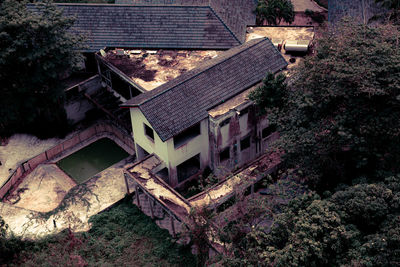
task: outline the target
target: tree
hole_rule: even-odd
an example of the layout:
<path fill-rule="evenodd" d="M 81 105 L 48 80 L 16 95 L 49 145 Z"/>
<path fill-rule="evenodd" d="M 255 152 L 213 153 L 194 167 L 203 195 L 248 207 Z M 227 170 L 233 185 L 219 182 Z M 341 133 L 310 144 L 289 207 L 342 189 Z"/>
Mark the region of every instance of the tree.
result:
<path fill-rule="evenodd" d="M 292 85 L 286 89 L 284 103 L 278 108 L 260 107 L 265 109 L 271 122 L 277 124 L 281 137 L 276 146 L 286 152 L 284 157 L 289 167 L 298 168 L 319 192 L 330 190 L 340 182 L 350 183 L 353 178 L 379 179 L 388 174 L 397 173 L 400 168 L 400 90 L 400 56 L 399 43 L 400 33 L 394 26 L 386 25 L 371 27 L 348 22 L 327 34 L 317 42 L 316 54 L 305 59 L 301 67 L 291 74 Z"/>
<path fill-rule="evenodd" d="M 383 266 L 397 266 L 400 262 L 400 197 L 400 175 L 387 177 L 384 182 L 369 184 L 362 183 L 352 186 L 348 186 L 330 196 L 323 199 L 313 192 L 299 197 L 289 203 L 282 213 L 274 216 L 274 221 L 271 227 L 261 225 L 254 227 L 238 242 L 241 246 L 233 244 L 232 250 L 224 260 L 225 266 Z"/>
<path fill-rule="evenodd" d="M 295 16 L 294 9 L 293 5 L 290 0 L 259 0 L 256 10 L 257 15 L 263 20 L 266 20 L 268 24 L 273 25 L 279 25 L 282 20 L 290 24 L 294 21 Z"/>
<path fill-rule="evenodd" d="M 384 12 L 387 13 L 390 20 L 397 24 L 399 24 L 400 20 L 399 16 L 400 10 L 400 0 L 375 0 L 376 3 L 380 3 L 382 7 L 388 9 L 388 12 Z"/>
<path fill-rule="evenodd" d="M 0 136 L 6 136 L 18 131 L 30 132 L 42 137 L 48 137 L 64 131 L 67 125 L 66 114 L 64 108 L 64 92 L 58 79 L 76 67 L 83 58 L 78 51 L 82 47 L 80 42 L 81 38 L 68 32 L 73 22 L 72 18 L 63 17 L 62 12 L 48 1 L 37 6 L 36 12 L 27 9 L 26 1 L 17 2 L 9 0 L 1 2 L 0 17 L 0 81 L 1 85 L 0 110 Z"/>
<path fill-rule="evenodd" d="M 400 1 L 398 0 L 375 0 L 376 3 L 381 3 L 382 6 L 387 8 L 390 9 L 400 9 Z"/>
<path fill-rule="evenodd" d="M 264 114 L 267 109 L 271 109 L 273 108 L 282 106 L 286 92 L 286 84 L 285 82 L 286 76 L 280 73 L 277 77 L 272 73 L 267 73 L 267 74 L 263 81 L 263 84 L 257 88 L 249 94 L 249 99 L 253 100 L 258 107 L 259 107 L 260 113 Z"/>

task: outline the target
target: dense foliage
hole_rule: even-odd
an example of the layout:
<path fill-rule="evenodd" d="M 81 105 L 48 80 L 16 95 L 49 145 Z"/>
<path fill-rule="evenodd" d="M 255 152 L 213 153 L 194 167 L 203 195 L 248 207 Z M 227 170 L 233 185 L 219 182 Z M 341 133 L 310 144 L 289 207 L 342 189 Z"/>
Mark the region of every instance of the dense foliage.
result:
<path fill-rule="evenodd" d="M 280 73 L 277 77 L 272 73 L 267 73 L 267 74 L 263 81 L 263 84 L 257 88 L 249 94 L 249 99 L 253 100 L 255 104 L 259 107 L 259 111 L 261 114 L 265 114 L 268 108 L 273 107 L 279 107 L 283 105 L 286 93 L 287 87 L 285 82 L 286 76 Z"/>
<path fill-rule="evenodd" d="M 282 21 L 282 20 L 290 24 L 294 21 L 295 16 L 294 9 L 293 5 L 290 0 L 259 0 L 257 5 L 256 12 L 258 16 L 259 20 L 264 21 L 264 20 L 270 25 L 279 25 Z"/>
<path fill-rule="evenodd" d="M 189 247 L 183 247 L 174 241 L 166 230 L 161 230 L 150 218 L 145 215 L 127 199 L 106 212 L 91 217 L 92 228 L 87 232 L 81 233 L 73 233 L 68 230 L 56 235 L 50 236 L 38 241 L 20 241 L 7 240 L 8 249 L 13 250 L 14 258 L 5 258 L 5 254 L 0 253 L 0 264 L 5 263 L 11 266 L 17 266 L 21 265 L 28 266 L 192 266 L 196 264 Z"/>
<path fill-rule="evenodd" d="M 1 85 L 0 110 L 0 136 L 8 135 L 18 131 L 30 132 L 36 134 L 40 137 L 46 137 L 65 132 L 67 124 L 66 115 L 64 109 L 64 91 L 59 81 L 83 59 L 78 51 L 80 47 L 80 38 L 67 32 L 74 20 L 62 16 L 62 12 L 49 2 L 45 2 L 42 6 L 41 12 L 30 12 L 26 6 L 27 1 L 19 1 L 5 0 L 1 2 L 0 15 L 0 81 Z"/>
<path fill-rule="evenodd" d="M 289 167 L 300 169 L 319 192 L 332 188 L 340 182 L 350 183 L 355 177 L 370 180 L 376 180 L 388 175 L 398 173 L 400 168 L 400 56 L 399 43 L 400 33 L 395 27 L 388 25 L 376 27 L 347 23 L 319 40 L 315 55 L 307 58 L 291 78 L 291 84 L 283 95 L 286 95 L 283 105 L 262 106 L 268 113 L 270 121 L 277 123 L 282 137 L 277 145 L 286 152 L 285 159 Z"/>
<path fill-rule="evenodd" d="M 259 266 L 261 262 L 263 266 L 399 266 L 400 259 L 400 176 L 393 176 L 388 178 L 383 182 L 371 184 L 360 184 L 343 188 L 328 198 L 322 199 L 316 193 L 309 193 L 292 201 L 288 207 L 283 213 L 276 215 L 270 230 L 264 226 L 252 228 L 240 242 L 235 242 L 230 255 L 224 259 L 225 266 Z"/>
<path fill-rule="evenodd" d="M 400 69 L 399 30 L 390 24 L 372 27 L 347 22 L 333 32 L 329 32 L 319 40 L 315 55 L 308 58 L 295 72 L 290 72 L 288 85 L 280 87 L 283 92 L 275 94 L 280 77 L 274 78 L 269 74 L 260 88 L 251 96 L 272 122 L 277 124 L 281 135 L 280 140 L 275 144 L 277 148 L 285 151 L 285 165 L 295 170 L 301 180 L 305 180 L 316 190 L 299 196 L 280 212 L 274 213 L 272 226 L 265 223 L 254 227 L 247 225 L 248 230 L 237 236 L 237 228 L 228 229 L 226 236 L 232 236 L 230 246 L 223 265 L 231 266 L 400 266 L 400 137 Z M 267 214 L 271 210 L 264 203 L 261 207 Z M 271 100 L 259 99 L 272 96 Z"/>

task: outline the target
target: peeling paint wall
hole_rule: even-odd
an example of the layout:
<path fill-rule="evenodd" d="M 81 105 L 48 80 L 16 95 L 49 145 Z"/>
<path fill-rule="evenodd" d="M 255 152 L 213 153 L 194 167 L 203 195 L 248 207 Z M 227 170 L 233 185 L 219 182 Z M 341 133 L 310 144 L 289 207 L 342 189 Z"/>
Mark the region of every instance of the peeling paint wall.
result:
<path fill-rule="evenodd" d="M 253 105 L 244 104 L 237 108 L 232 109 L 224 114 L 216 117 L 209 116 L 210 134 L 210 153 L 213 159 L 211 166 L 217 175 L 222 175 L 236 167 L 240 167 L 257 157 L 265 152 L 274 138 L 262 138 L 262 129 L 268 126 L 268 121 L 266 116 L 257 118 L 255 109 Z M 230 158 L 221 162 L 220 159 L 220 153 L 229 147 L 229 154 Z M 250 146 L 246 149 L 242 150 L 241 141 L 247 137 L 250 137 Z M 229 125 L 223 122 L 230 118 Z M 249 111 L 246 113 L 246 109 Z"/>
<path fill-rule="evenodd" d="M 208 119 L 203 120 L 200 124 L 200 135 L 194 138 L 177 148 L 175 148 L 173 138 L 170 139 L 164 142 L 160 139 L 157 133 L 153 129 L 154 135 L 154 142 L 149 137 L 145 135 L 144 123 L 151 128 L 151 125 L 138 108 L 131 108 L 131 120 L 134 138 L 135 142 L 135 146 L 139 145 L 150 154 L 154 153 L 164 162 L 169 172 L 169 184 L 175 187 L 178 183 L 176 167 L 180 164 L 198 154 L 200 154 L 200 165 L 201 169 L 205 168 L 209 163 L 210 159 L 209 154 Z"/>

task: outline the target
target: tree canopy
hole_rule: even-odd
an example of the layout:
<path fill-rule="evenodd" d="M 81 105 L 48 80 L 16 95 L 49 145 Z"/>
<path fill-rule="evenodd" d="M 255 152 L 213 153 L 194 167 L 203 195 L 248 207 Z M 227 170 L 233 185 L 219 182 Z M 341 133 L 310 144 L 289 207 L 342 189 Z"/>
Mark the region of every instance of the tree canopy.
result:
<path fill-rule="evenodd" d="M 283 93 L 286 97 L 281 105 L 262 107 L 268 114 L 270 121 L 277 124 L 281 137 L 277 144 L 278 148 L 284 150 L 286 162 L 289 167 L 298 168 L 314 185 L 317 190 L 331 189 L 340 182 L 350 183 L 355 178 L 374 179 L 398 172 L 400 167 L 400 56 L 399 43 L 400 33 L 396 27 L 389 25 L 371 27 L 347 22 L 317 41 L 316 54 L 305 59 L 304 63 L 291 76 L 292 85 Z"/>
<path fill-rule="evenodd" d="M 280 214 L 275 214 L 271 227 L 263 225 L 255 227 L 248 226 L 249 231 L 243 234 L 240 239 L 233 242 L 224 262 L 227 266 L 253 265 L 278 266 L 394 266 L 400 265 L 400 157 L 400 57 L 399 44 L 400 32 L 393 25 L 381 25 L 374 27 L 347 22 L 327 33 L 317 41 L 316 53 L 308 58 L 293 72 L 289 72 L 290 83 L 285 86 L 275 86 L 282 83 L 282 77 L 268 74 L 263 85 L 250 95 L 262 111 L 266 113 L 271 122 L 277 124 L 281 137 L 274 146 L 285 153 L 284 158 L 288 168 L 292 168 L 316 190 L 295 198 Z"/>
<path fill-rule="evenodd" d="M 53 135 L 62 131 L 66 124 L 66 116 L 63 105 L 64 97 L 63 89 L 58 80 L 74 68 L 82 58 L 78 50 L 81 46 L 79 37 L 68 32 L 73 22 L 72 18 L 63 17 L 62 12 L 49 2 L 43 3 L 40 7 L 40 12 L 34 13 L 27 9 L 26 1 L 17 2 L 17 1 L 6 0 L 1 2 L 0 15 L 0 81 L 1 85 L 0 110 L 0 135 L 5 136 L 19 131 L 30 132 L 45 137 Z"/>
<path fill-rule="evenodd" d="M 317 194 L 311 192 L 293 200 L 283 212 L 276 215 L 270 229 L 264 225 L 253 227 L 239 242 L 235 242 L 224 260 L 224 266 L 382 266 L 398 266 L 400 262 L 400 186 L 400 175 L 387 177 L 384 182 L 369 184 L 362 183 L 357 185 L 346 187 L 329 197 L 323 199 Z"/>
<path fill-rule="evenodd" d="M 273 25 L 279 25 L 283 19 L 286 23 L 293 23 L 295 16 L 294 9 L 293 5 L 290 0 L 259 0 L 257 5 L 256 12 L 261 20 L 266 20 L 268 24 Z"/>

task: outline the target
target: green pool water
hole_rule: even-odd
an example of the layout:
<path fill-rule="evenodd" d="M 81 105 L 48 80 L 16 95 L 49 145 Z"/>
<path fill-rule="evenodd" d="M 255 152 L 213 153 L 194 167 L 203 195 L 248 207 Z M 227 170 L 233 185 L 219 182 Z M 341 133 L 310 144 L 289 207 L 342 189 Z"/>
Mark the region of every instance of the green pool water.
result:
<path fill-rule="evenodd" d="M 102 171 L 112 165 L 129 156 L 130 155 L 113 141 L 107 138 L 102 138 L 72 154 L 69 156 L 58 161 L 57 164 L 60 168 L 75 180 L 78 184 L 84 182 L 94 175 Z"/>

